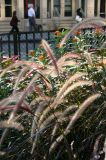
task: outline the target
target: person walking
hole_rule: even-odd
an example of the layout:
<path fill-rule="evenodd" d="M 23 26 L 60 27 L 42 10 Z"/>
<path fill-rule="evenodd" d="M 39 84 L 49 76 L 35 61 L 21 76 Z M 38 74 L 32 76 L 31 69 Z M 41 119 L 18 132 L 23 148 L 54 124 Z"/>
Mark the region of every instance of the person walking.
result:
<path fill-rule="evenodd" d="M 76 18 L 75 18 L 77 22 L 81 22 L 82 21 L 84 16 L 81 8 L 78 8 L 76 12 Z"/>
<path fill-rule="evenodd" d="M 28 6 L 29 10 L 28 8 L 28 12 L 29 26 L 29 31 L 32 31 L 34 29 L 35 32 L 36 30 L 36 22 L 35 17 L 36 19 L 35 11 L 33 7 L 33 4 L 29 4 Z"/>
<path fill-rule="evenodd" d="M 18 22 L 19 22 L 21 21 L 17 18 L 17 14 L 16 11 L 13 11 L 13 15 L 11 21 L 10 22 L 10 26 L 11 24 L 12 28 L 10 32 L 11 33 L 13 33 L 15 30 L 18 34 L 19 33 Z"/>

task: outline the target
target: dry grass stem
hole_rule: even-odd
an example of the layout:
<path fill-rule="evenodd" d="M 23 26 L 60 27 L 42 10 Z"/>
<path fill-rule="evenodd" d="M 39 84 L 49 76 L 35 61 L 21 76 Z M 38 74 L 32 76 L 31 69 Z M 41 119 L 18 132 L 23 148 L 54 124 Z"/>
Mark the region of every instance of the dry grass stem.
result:
<path fill-rule="evenodd" d="M 19 84 L 20 80 L 23 76 L 25 73 L 25 72 L 29 70 L 26 66 L 25 68 L 23 68 L 17 77 L 13 90 L 13 94 L 17 93 L 16 92 L 16 90 Z"/>
<path fill-rule="evenodd" d="M 73 81 L 83 76 L 87 75 L 87 73 L 78 73 L 74 75 L 67 81 L 66 81 L 62 88 L 61 88 L 57 94 L 57 95 L 54 101 L 51 105 L 47 107 L 40 118 L 39 123 L 40 124 L 41 124 L 44 118 L 51 109 L 56 108 L 61 101 L 61 98 L 63 94 L 71 84 Z"/>
<path fill-rule="evenodd" d="M 36 105 L 37 108 L 34 115 L 35 115 L 32 123 L 31 134 L 32 139 L 33 138 L 35 134 L 35 132 L 38 127 L 38 121 L 43 111 L 48 104 L 48 102 L 46 101 L 41 101 L 43 102 L 38 102 L 40 103 Z"/>
<path fill-rule="evenodd" d="M 49 151 L 50 153 L 51 154 L 56 148 L 59 144 L 64 138 L 64 136 L 65 136 L 70 133 L 73 127 L 73 126 L 75 123 L 87 108 L 90 104 L 94 102 L 95 100 L 101 96 L 101 94 L 95 94 L 86 99 L 75 113 L 72 118 L 67 127 L 63 134 L 58 137 L 55 142 L 53 142 L 51 146 Z"/>
<path fill-rule="evenodd" d="M 86 27 L 84 26 L 88 27 L 87 26 L 92 24 L 92 26 L 97 27 L 105 25 L 105 20 L 102 18 L 96 17 L 98 18 L 92 18 L 86 19 L 81 22 L 76 24 L 65 36 L 62 40 L 60 44 L 60 48 L 61 47 L 65 44 L 66 41 L 70 36 L 71 35 L 75 34 L 75 30 L 76 32 L 80 27 L 80 29 Z"/>
<path fill-rule="evenodd" d="M 0 128 L 13 128 L 18 130 L 19 131 L 25 130 L 24 129 L 24 127 L 22 126 L 23 125 L 17 122 L 11 121 L 10 122 L 6 121 L 1 121 L 0 124 Z"/>
<path fill-rule="evenodd" d="M 51 140 L 52 142 L 54 137 L 56 133 L 56 132 L 59 128 L 59 124 L 61 123 L 61 119 L 68 115 L 68 114 L 71 115 L 77 110 L 78 106 L 74 105 L 71 106 L 66 108 L 64 112 L 63 110 L 63 112 L 58 118 L 58 120 L 57 120 L 52 132 L 51 136 Z"/>
<path fill-rule="evenodd" d="M 42 40 L 42 45 L 47 53 L 49 57 L 52 61 L 52 63 L 56 70 L 58 76 L 59 72 L 58 67 L 56 61 L 55 56 L 54 58 L 54 54 L 52 50 L 47 42 L 48 41 Z"/>
<path fill-rule="evenodd" d="M 71 90 L 75 89 L 80 86 L 88 85 L 89 86 L 93 84 L 91 81 L 78 81 L 80 82 L 76 82 L 69 87 L 63 94 L 60 98 L 61 99 L 62 99 L 66 96 L 67 96 L 68 93 L 69 95 L 70 91 L 73 91 Z"/>

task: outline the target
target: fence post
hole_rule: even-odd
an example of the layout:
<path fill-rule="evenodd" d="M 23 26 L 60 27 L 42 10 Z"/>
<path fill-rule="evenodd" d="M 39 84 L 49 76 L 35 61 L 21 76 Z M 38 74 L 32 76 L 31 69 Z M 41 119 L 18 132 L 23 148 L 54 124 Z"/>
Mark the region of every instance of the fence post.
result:
<path fill-rule="evenodd" d="M 3 47 L 2 44 L 2 37 L 0 37 L 0 51 L 1 53 L 3 48 L 1 47 Z"/>
<path fill-rule="evenodd" d="M 14 55 L 18 55 L 18 38 L 17 40 L 18 36 L 18 34 L 15 30 L 13 33 L 13 37 L 14 49 Z"/>

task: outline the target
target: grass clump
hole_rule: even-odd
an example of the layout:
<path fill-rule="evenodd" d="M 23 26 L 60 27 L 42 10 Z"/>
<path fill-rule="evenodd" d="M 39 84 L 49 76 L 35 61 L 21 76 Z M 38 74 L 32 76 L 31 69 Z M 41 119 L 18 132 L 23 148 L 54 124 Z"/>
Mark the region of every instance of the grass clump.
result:
<path fill-rule="evenodd" d="M 0 89 L 1 96 L 0 107 L 0 148 L 0 158 L 4 160 L 6 159 L 17 160 L 25 159 L 50 160 L 68 159 L 75 160 L 92 160 L 98 157 L 102 160 L 105 158 L 105 152 L 106 126 L 105 128 L 106 121 L 105 117 L 106 113 L 106 50 L 101 44 L 101 48 L 97 48 L 97 50 L 90 50 L 84 46 L 86 40 L 83 40 L 82 48 L 80 51 L 77 47 L 74 51 L 76 41 L 73 43 L 74 49 L 61 51 L 61 47 L 68 44 L 68 38 L 72 31 L 76 32 L 76 30 L 83 22 L 67 33 L 63 39 L 59 38 L 58 55 L 60 51 L 62 55 L 57 57 L 55 55 L 53 46 L 44 40 L 42 40 L 41 48 L 37 49 L 37 53 L 30 54 L 30 61 L 14 61 L 11 65 L 4 67 L 1 66 L 0 77 L 0 83 L 3 85 Z M 6 90 L 5 94 L 3 94 L 2 90 Z M 97 18 L 95 22 L 96 24 L 99 20 Z M 89 20 L 84 22 L 90 23 Z M 12 88 L 8 88 L 9 84 Z M 81 38 L 79 36 L 81 42 L 82 44 Z M 7 88 L 5 86 L 7 83 Z"/>

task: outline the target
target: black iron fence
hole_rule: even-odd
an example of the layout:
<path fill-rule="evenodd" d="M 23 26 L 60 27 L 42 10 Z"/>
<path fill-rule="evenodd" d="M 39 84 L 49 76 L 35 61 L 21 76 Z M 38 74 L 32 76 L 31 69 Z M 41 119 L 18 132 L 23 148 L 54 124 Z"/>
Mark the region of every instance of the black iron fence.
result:
<path fill-rule="evenodd" d="M 29 50 L 33 50 L 38 47 L 38 46 L 40 43 L 42 39 L 48 40 L 52 39 L 54 30 L 50 31 L 46 31 L 32 32 L 22 32 L 16 33 L 16 32 L 9 34 L 11 33 L 0 34 L 0 52 L 3 52 L 4 55 L 8 55 L 10 57 L 14 55 L 18 55 L 20 58 L 20 59 L 24 58 L 28 58 L 27 57 Z"/>
<path fill-rule="evenodd" d="M 21 58 L 19 59 L 26 59 L 28 55 L 29 50 L 35 50 L 38 46 L 40 43 L 42 39 L 49 40 L 51 40 L 52 43 L 53 35 L 54 30 L 50 31 L 46 31 L 32 32 L 21 32 L 18 34 L 15 32 L 11 34 L 7 33 L 3 34 L 0 34 L 0 52 L 3 52 L 4 55 L 9 55 L 9 57 L 14 56 L 12 55 L 17 55 Z M 106 34 L 105 36 L 106 30 L 106 26 L 102 27 L 103 31 L 103 35 L 102 33 L 102 29 L 101 32 L 100 37 L 97 39 L 90 35 L 95 32 L 95 28 L 85 28 L 81 30 L 81 31 L 85 38 L 87 42 L 87 43 L 90 47 L 91 48 L 98 48 L 103 44 L 106 39 Z M 74 47 L 70 47 L 70 50 L 74 49 L 72 48 Z"/>

